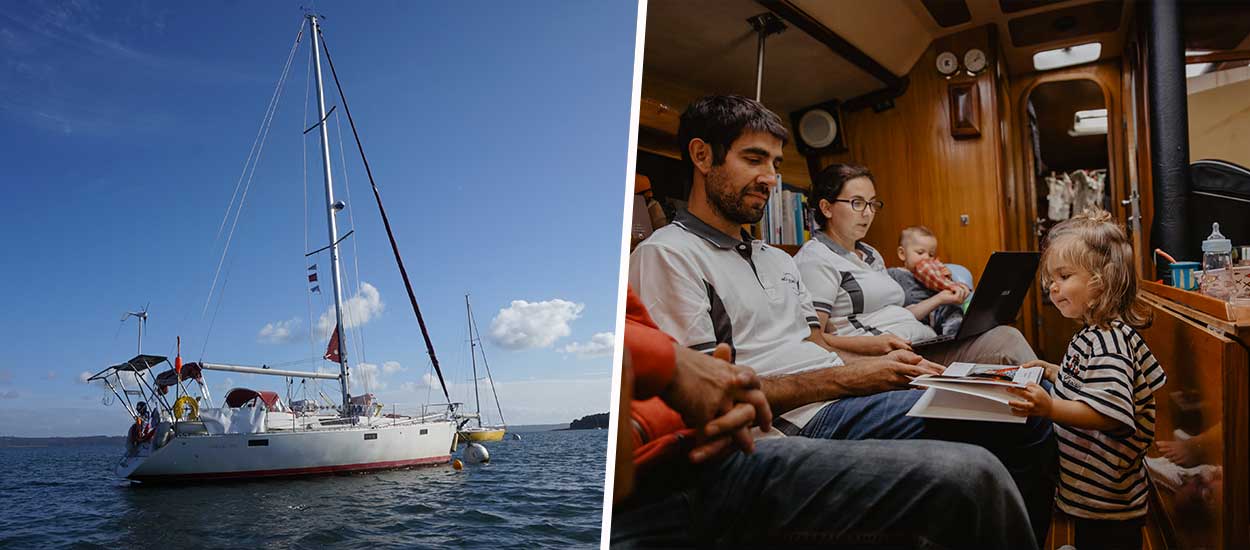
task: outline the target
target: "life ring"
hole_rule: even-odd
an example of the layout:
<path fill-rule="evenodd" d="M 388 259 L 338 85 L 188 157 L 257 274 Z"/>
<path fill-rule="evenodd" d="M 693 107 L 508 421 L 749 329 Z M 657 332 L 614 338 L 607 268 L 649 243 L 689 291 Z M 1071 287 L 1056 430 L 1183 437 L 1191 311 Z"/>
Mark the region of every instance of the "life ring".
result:
<path fill-rule="evenodd" d="M 183 420 L 183 414 L 184 406 L 189 410 L 186 420 L 193 421 L 198 420 L 198 403 L 195 399 L 188 395 L 184 395 L 176 400 L 173 407 L 173 411 L 174 415 L 177 420 Z"/>

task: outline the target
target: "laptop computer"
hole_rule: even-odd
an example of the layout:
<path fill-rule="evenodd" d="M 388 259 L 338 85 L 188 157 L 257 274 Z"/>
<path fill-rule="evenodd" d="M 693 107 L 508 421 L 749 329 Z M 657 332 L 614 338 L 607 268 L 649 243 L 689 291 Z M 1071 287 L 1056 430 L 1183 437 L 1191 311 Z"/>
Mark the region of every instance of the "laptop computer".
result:
<path fill-rule="evenodd" d="M 1015 321 L 1024 299 L 1035 277 L 1040 261 L 1040 254 L 1036 252 L 996 252 L 990 258 L 982 275 L 980 284 L 976 288 L 959 330 L 955 335 L 948 335 L 912 342 L 911 346 L 915 350 L 975 337 L 996 327 Z"/>

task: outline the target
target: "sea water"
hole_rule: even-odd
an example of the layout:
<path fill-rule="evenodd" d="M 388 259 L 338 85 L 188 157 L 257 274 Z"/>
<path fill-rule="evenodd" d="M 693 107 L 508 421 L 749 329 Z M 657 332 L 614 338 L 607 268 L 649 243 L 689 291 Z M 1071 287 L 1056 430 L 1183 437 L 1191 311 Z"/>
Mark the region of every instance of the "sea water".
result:
<path fill-rule="evenodd" d="M 460 472 L 447 465 L 374 473 L 172 486 L 142 486 L 117 480 L 111 471 L 123 450 L 119 444 L 0 449 L 0 548 L 281 548 L 477 548 L 596 547 L 599 540 L 604 485 L 607 430 L 521 432 L 522 439 L 485 443 L 492 457 L 488 465 L 468 465 Z"/>

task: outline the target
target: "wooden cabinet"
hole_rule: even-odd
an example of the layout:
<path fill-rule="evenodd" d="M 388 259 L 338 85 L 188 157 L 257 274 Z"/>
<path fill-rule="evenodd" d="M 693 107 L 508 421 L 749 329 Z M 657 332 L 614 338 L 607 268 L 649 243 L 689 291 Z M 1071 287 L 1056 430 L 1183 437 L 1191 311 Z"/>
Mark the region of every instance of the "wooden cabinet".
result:
<path fill-rule="evenodd" d="M 1159 447 L 1172 447 L 1171 459 L 1148 469 L 1154 488 L 1153 515 L 1170 548 L 1245 548 L 1250 546 L 1250 350 L 1250 311 L 1230 309 L 1224 302 L 1201 295 L 1147 282 L 1145 297 L 1152 307 L 1155 322 L 1141 333 L 1168 375 L 1167 383 L 1156 395 L 1157 409 L 1156 444 L 1148 454 L 1155 461 L 1164 454 Z"/>

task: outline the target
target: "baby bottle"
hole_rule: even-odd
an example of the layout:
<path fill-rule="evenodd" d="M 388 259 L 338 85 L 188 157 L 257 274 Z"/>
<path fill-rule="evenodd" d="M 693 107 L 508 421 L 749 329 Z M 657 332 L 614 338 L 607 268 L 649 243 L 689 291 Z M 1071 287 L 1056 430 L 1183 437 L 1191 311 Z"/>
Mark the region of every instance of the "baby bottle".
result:
<path fill-rule="evenodd" d="M 1232 245 L 1230 240 L 1220 233 L 1218 223 L 1213 223 L 1213 230 L 1211 235 L 1202 242 L 1203 260 L 1202 259 L 1203 274 L 1200 281 L 1200 289 L 1204 294 L 1224 300 L 1230 300 L 1236 292 L 1236 284 L 1233 278 L 1232 263 Z"/>

